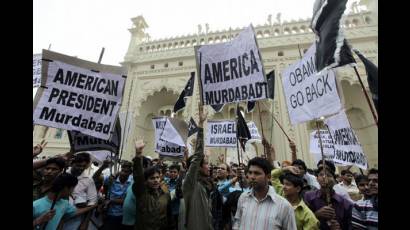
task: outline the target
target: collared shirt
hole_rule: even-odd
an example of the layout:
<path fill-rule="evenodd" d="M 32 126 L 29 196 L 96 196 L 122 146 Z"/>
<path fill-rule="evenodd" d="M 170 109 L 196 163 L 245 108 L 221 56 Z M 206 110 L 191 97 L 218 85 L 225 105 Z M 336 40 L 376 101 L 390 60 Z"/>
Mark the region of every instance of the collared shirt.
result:
<path fill-rule="evenodd" d="M 72 202 L 75 204 L 85 203 L 89 206 L 96 204 L 98 198 L 95 184 L 92 178 L 88 177 L 88 173 L 84 172 L 79 176 L 77 177 L 78 181 L 78 183 L 74 189 L 72 195 Z"/>
<path fill-rule="evenodd" d="M 352 224 L 355 228 L 356 229 L 368 229 L 372 230 L 374 229 L 378 229 L 378 212 L 374 207 L 372 202 L 370 199 L 366 200 L 362 199 L 364 200 L 357 201 L 354 205 L 354 207 L 352 213 Z"/>
<path fill-rule="evenodd" d="M 317 188 L 315 189 L 320 189 L 320 185 L 317 180 L 317 178 L 313 175 L 310 174 L 306 172 L 303 177 L 305 179 L 306 179 L 308 185 Z"/>
<path fill-rule="evenodd" d="M 302 199 L 301 200 L 298 205 L 294 206 L 293 206 L 295 214 L 297 229 L 300 230 L 319 230 L 320 223 L 319 221 L 311 210 L 307 206 Z"/>
<path fill-rule="evenodd" d="M 352 183 L 349 185 L 347 185 L 342 182 L 339 183 L 340 186 L 346 190 L 346 191 L 353 200 L 354 197 L 357 201 L 357 198 L 360 192 L 357 186 L 354 182 L 353 180 Z"/>
<path fill-rule="evenodd" d="M 290 230 L 296 230 L 295 214 L 292 206 L 286 199 L 276 194 L 273 187 L 269 186 L 269 189 L 265 198 L 260 201 L 257 200 L 252 191 L 250 192 L 242 193 L 238 201 L 238 206 L 233 227 L 233 229 L 241 229 L 246 230 L 250 229 L 267 230 L 285 229 Z"/>
<path fill-rule="evenodd" d="M 353 204 L 338 194 L 334 192 L 331 199 L 332 208 L 335 210 L 336 218 L 342 229 L 343 230 L 350 230 L 352 226 L 351 223 L 352 212 Z M 314 212 L 327 205 L 325 199 L 322 195 L 322 191 L 320 190 L 305 193 L 304 200 L 309 208 Z M 319 219 L 320 223 L 320 229 L 325 230 L 331 229 L 327 226 L 327 221 L 323 219 Z"/>
<path fill-rule="evenodd" d="M 129 176 L 126 182 L 123 185 L 120 181 L 118 176 L 112 183 L 109 189 L 109 194 L 110 200 L 119 199 L 125 199 L 127 190 L 130 185 L 133 181 L 132 177 Z M 111 203 L 108 210 L 107 214 L 111 216 L 122 216 L 123 214 L 123 208 L 121 204 L 115 204 Z M 110 178 L 105 176 L 104 181 L 104 185 L 108 185 L 110 182 Z"/>

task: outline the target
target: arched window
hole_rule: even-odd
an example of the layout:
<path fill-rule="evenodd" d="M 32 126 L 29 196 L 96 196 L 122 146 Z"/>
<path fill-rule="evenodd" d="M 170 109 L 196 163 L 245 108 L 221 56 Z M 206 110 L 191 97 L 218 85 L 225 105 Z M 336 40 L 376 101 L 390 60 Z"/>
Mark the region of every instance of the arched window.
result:
<path fill-rule="evenodd" d="M 56 139 L 62 139 L 63 133 L 63 129 L 57 129 L 54 137 Z"/>
<path fill-rule="evenodd" d="M 283 51 L 279 51 L 278 54 L 278 56 L 284 56 L 284 52 Z"/>

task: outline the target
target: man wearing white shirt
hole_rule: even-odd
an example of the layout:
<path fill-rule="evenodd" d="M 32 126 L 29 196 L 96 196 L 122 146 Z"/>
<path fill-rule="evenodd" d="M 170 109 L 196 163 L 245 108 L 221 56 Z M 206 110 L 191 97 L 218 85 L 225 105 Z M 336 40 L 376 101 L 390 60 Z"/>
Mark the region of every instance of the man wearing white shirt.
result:
<path fill-rule="evenodd" d="M 85 170 L 87 166 L 90 162 L 90 154 L 83 152 L 75 155 L 71 165 L 71 168 L 67 171 L 78 178 L 78 183 L 74 189 L 70 198 L 70 203 L 75 205 L 76 207 L 81 208 L 94 205 L 97 203 L 97 193 L 95 184 L 92 178 L 88 176 L 87 172 Z M 64 225 L 64 229 L 77 229 L 81 222 L 81 215 L 68 221 Z"/>
<path fill-rule="evenodd" d="M 277 230 L 281 229 L 296 230 L 296 222 L 293 208 L 289 202 L 284 198 L 275 193 L 274 188 L 268 185 L 271 177 L 272 166 L 265 158 L 255 157 L 248 162 L 248 173 L 247 173 L 250 185 L 253 189 L 251 191 L 242 193 L 238 201 L 237 209 L 232 230 L 238 230 L 252 229 L 265 230 Z"/>
<path fill-rule="evenodd" d="M 351 171 L 347 170 L 342 170 L 341 174 L 342 180 L 343 181 L 338 184 L 342 187 L 347 191 L 351 198 L 357 200 L 356 198 L 358 198 L 359 194 L 359 190 L 354 180 L 353 179 L 353 175 Z"/>

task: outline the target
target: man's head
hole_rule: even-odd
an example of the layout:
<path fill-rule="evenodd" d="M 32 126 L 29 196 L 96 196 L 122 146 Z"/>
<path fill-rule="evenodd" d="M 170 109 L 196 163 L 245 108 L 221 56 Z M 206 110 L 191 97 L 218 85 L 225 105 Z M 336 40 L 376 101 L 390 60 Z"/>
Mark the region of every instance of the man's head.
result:
<path fill-rule="evenodd" d="M 378 170 L 373 168 L 374 169 L 370 169 L 367 176 L 369 181 L 369 191 L 370 195 L 378 195 Z"/>
<path fill-rule="evenodd" d="M 65 166 L 65 160 L 61 158 L 51 158 L 46 161 L 46 164 L 43 170 L 43 180 L 47 182 L 50 182 L 54 180 L 63 170 Z"/>
<path fill-rule="evenodd" d="M 200 166 L 199 170 L 201 175 L 204 176 L 209 176 L 210 174 L 209 167 L 209 163 L 207 157 L 203 157 L 205 158 L 200 162 Z M 188 158 L 187 163 L 187 168 L 189 169 L 190 166 L 192 162 L 193 158 L 196 155 L 192 155 Z"/>
<path fill-rule="evenodd" d="M 87 167 L 91 161 L 90 156 L 88 153 L 82 152 L 75 155 L 73 161 L 72 159 L 71 168 L 71 174 L 75 176 L 80 176 Z"/>
<path fill-rule="evenodd" d="M 225 180 L 228 176 L 230 172 L 230 168 L 229 167 L 226 163 L 221 163 L 223 164 L 219 164 L 219 166 L 217 168 L 217 176 L 218 180 Z"/>
<path fill-rule="evenodd" d="M 322 189 L 332 189 L 336 182 L 335 173 L 335 167 L 333 163 L 329 161 L 325 161 L 325 166 L 327 167 L 323 167 L 323 164 L 320 164 L 318 168 L 318 174 L 317 179 Z"/>
<path fill-rule="evenodd" d="M 358 175 L 355 179 L 356 183 L 360 193 L 361 194 L 366 196 L 369 195 L 368 183 L 369 183 L 368 179 L 366 175 Z"/>
<path fill-rule="evenodd" d="M 248 162 L 248 173 L 247 171 L 248 179 L 249 183 L 253 189 L 257 191 L 262 189 L 266 187 L 271 178 L 271 172 L 273 168 L 269 161 L 263 158 L 259 157 L 255 157 Z"/>
<path fill-rule="evenodd" d="M 303 179 L 299 176 L 290 173 L 286 173 L 282 178 L 281 176 L 281 182 L 283 185 L 283 190 L 285 197 L 292 197 L 298 195 L 302 189 L 304 184 Z"/>
<path fill-rule="evenodd" d="M 239 167 L 238 164 L 234 163 L 233 163 L 230 168 L 231 168 L 230 175 L 231 177 L 235 177 L 236 176 L 238 167 Z"/>
<path fill-rule="evenodd" d="M 145 168 L 144 174 L 145 182 L 148 187 L 148 188 L 156 190 L 157 189 L 159 189 L 160 185 L 161 178 L 160 177 L 161 172 L 159 167 L 153 166 L 146 169 Z"/>
<path fill-rule="evenodd" d="M 305 162 L 299 159 L 298 159 L 294 161 L 293 160 L 292 166 L 294 166 L 298 168 L 300 173 L 299 172 L 299 176 L 303 176 L 306 173 L 307 169 Z"/>
<path fill-rule="evenodd" d="M 157 158 L 156 158 L 152 160 L 152 166 L 154 166 L 158 164 L 159 163 L 159 159 Z"/>
<path fill-rule="evenodd" d="M 121 165 L 121 170 L 119 174 L 119 180 L 123 183 L 128 180 L 129 177 L 132 173 L 132 163 L 128 161 L 124 161 Z"/>
<path fill-rule="evenodd" d="M 62 198 L 68 198 L 77 184 L 78 182 L 77 178 L 73 175 L 67 173 L 63 173 L 59 175 L 58 175 L 55 180 L 54 180 L 50 191 L 55 194 L 57 194 Z"/>
<path fill-rule="evenodd" d="M 347 184 L 349 185 L 351 184 L 353 179 L 353 175 L 351 171 L 346 169 L 347 170 L 342 170 L 341 173 L 342 180 Z"/>
<path fill-rule="evenodd" d="M 173 180 L 177 179 L 179 175 L 180 167 L 179 165 L 175 164 L 174 164 L 170 166 L 169 169 L 169 178 Z"/>

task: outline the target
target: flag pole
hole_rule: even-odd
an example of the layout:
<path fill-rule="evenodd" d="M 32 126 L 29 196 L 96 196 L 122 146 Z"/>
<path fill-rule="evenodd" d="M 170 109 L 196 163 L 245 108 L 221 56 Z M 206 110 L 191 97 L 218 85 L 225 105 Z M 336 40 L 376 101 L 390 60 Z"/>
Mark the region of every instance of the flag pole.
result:
<path fill-rule="evenodd" d="M 326 174 L 326 167 L 324 155 L 322 141 L 319 126 L 319 122 L 320 121 L 316 120 L 316 125 L 319 138 L 320 147 L 321 151 L 322 162 L 323 168 Z M 330 192 L 327 188 L 326 190 L 326 195 L 325 193 L 326 199 L 326 201 L 328 205 L 331 204 L 330 198 L 331 200 L 330 193 Z M 327 176 L 325 176 L 325 184 L 327 184 L 328 183 Z"/>
<path fill-rule="evenodd" d="M 238 165 L 240 165 L 240 161 L 239 146 L 239 138 L 237 133 L 237 153 L 238 161 Z M 236 124 L 238 124 L 238 117 L 236 117 Z M 237 103 L 237 108 L 236 108 L 238 111 L 238 104 L 240 103 Z M 237 131 L 238 133 L 238 130 Z"/>
<path fill-rule="evenodd" d="M 376 124 L 376 126 L 378 126 L 378 122 L 376 114 L 372 106 L 368 95 L 363 83 L 356 67 L 357 66 L 353 66 L 353 67 L 355 71 L 356 75 L 357 76 L 363 91 L 366 98 L 366 99 L 371 111 Z"/>
<path fill-rule="evenodd" d="M 262 121 L 262 117 L 260 109 L 259 101 L 256 102 L 258 106 L 258 108 L 259 115 L 261 130 L 263 140 L 265 137 L 264 138 L 263 126 Z M 266 149 L 264 145 L 263 144 L 264 154 L 266 158 L 267 156 Z"/>

